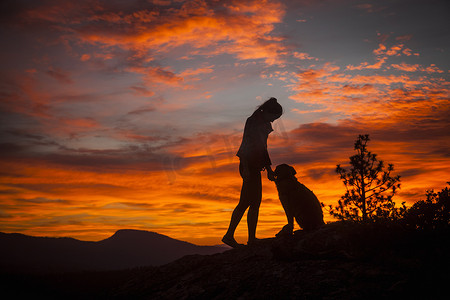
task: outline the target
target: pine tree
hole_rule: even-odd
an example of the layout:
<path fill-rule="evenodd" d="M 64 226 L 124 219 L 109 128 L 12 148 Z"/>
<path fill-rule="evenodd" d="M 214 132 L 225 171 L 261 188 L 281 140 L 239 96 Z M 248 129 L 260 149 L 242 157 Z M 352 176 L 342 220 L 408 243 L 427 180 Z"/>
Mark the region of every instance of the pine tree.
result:
<path fill-rule="evenodd" d="M 334 207 L 330 205 L 330 214 L 335 217 L 342 220 L 363 221 L 370 219 L 397 219 L 406 209 L 404 202 L 402 208 L 398 209 L 392 199 L 400 187 L 400 175 L 392 176 L 391 173 L 394 169 L 393 164 L 388 164 L 386 169 L 384 162 L 377 159 L 377 155 L 372 153 L 366 148 L 369 141 L 369 135 L 360 135 L 353 146 L 357 154 L 350 157 L 350 169 L 348 170 L 342 167 L 338 164 L 336 170 L 344 184 L 346 188 L 346 192 L 338 202 L 338 206 Z"/>

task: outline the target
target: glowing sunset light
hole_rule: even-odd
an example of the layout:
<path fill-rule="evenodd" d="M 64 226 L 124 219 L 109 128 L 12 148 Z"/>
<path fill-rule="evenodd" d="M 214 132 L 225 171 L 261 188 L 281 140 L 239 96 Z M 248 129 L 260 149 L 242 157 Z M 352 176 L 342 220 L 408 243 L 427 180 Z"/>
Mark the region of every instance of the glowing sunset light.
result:
<path fill-rule="evenodd" d="M 245 120 L 264 101 L 274 96 L 284 108 L 284 115 L 275 122 L 267 143 L 273 166 L 286 163 L 296 167 L 298 179 L 308 187 L 326 204 L 336 204 L 345 189 L 335 170 L 337 164 L 346 165 L 353 152 L 353 143 L 359 134 L 370 134 L 369 149 L 385 162 L 394 164 L 396 174 L 401 175 L 401 189 L 393 200 L 399 204 L 404 201 L 409 205 L 425 197 L 425 190 L 443 188 L 450 179 L 450 123 L 448 11 L 447 1 L 435 0 L 432 5 L 399 1 L 287 1 L 236 0 L 162 1 L 30 1 L 19 0 L 3 5 L 0 99 L 1 152 L 0 167 L 0 231 L 42 236 L 68 236 L 84 240 L 101 240 L 124 228 L 154 231 L 178 239 L 204 245 L 218 245 L 229 224 L 231 213 L 238 202 L 242 180 L 238 171 L 239 159 L 235 156 L 241 141 Z M 263 198 L 256 237 L 273 237 L 287 222 L 275 186 L 263 172 Z M 247 240 L 245 217 L 235 232 L 240 243 Z M 325 221 L 334 220 L 325 210 Z"/>

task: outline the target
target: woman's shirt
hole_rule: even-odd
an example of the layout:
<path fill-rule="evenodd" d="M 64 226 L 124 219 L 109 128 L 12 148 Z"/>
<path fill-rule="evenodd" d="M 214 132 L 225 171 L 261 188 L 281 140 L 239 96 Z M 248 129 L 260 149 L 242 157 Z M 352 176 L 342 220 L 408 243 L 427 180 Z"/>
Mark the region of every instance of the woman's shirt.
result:
<path fill-rule="evenodd" d="M 247 119 L 244 130 L 242 142 L 237 154 L 237 155 L 241 160 L 245 160 L 253 167 L 263 170 L 265 166 L 272 164 L 268 154 L 267 147 L 267 142 L 268 136 L 273 130 L 270 122 L 264 120 L 260 112 L 256 112 Z"/>

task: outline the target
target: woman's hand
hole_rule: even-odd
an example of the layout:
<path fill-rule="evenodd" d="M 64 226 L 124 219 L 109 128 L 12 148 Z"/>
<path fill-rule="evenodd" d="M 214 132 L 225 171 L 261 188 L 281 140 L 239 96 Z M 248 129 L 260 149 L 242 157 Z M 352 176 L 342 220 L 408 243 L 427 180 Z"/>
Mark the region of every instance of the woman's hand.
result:
<path fill-rule="evenodd" d="M 275 179 L 275 174 L 271 168 L 270 166 L 267 166 L 265 167 L 267 171 L 267 178 L 271 181 L 275 181 L 276 177 Z"/>

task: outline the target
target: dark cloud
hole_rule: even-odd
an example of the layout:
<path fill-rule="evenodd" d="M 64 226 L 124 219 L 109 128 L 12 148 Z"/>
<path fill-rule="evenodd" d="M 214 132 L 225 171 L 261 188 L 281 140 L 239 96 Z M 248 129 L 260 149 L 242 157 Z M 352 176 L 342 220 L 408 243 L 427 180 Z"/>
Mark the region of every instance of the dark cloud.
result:
<path fill-rule="evenodd" d="M 147 203 L 137 202 L 125 201 L 127 202 L 118 202 L 116 203 L 120 204 L 136 208 L 141 209 L 154 209 L 156 206 L 157 208 L 156 204 Z"/>
<path fill-rule="evenodd" d="M 136 109 L 127 113 L 130 115 L 138 115 L 152 112 L 156 111 L 156 108 L 152 107 L 143 107 Z"/>
<path fill-rule="evenodd" d="M 423 169 L 419 168 L 409 168 L 407 169 L 403 169 L 401 173 L 402 179 L 405 178 L 406 178 L 419 175 L 423 173 L 424 171 Z"/>
<path fill-rule="evenodd" d="M 411 122 L 397 123 L 390 126 L 385 126 L 381 123 L 377 124 L 370 122 L 366 123 L 361 120 L 345 120 L 334 125 L 326 123 L 316 123 L 304 124 L 288 133 L 289 139 L 286 143 L 273 146 L 269 149 L 273 161 L 298 165 L 317 162 L 330 163 L 330 171 L 337 164 L 347 162 L 347 158 L 353 154 L 354 141 L 358 138 L 359 134 L 369 134 L 372 144 L 383 145 L 387 154 L 393 151 L 404 154 L 404 160 L 414 156 L 416 151 L 420 151 L 422 157 L 431 156 L 449 156 L 448 143 L 450 139 L 450 132 L 444 128 L 450 128 L 449 119 L 444 117 L 445 113 Z M 409 144 L 408 148 L 397 149 L 388 145 L 398 143 Z M 319 179 L 322 175 L 321 171 L 311 173 L 307 175 Z"/>
<path fill-rule="evenodd" d="M 300 181 L 302 177 L 307 177 L 318 181 L 325 176 L 336 176 L 335 167 L 334 165 L 334 167 L 326 168 L 316 168 L 307 170 L 306 174 L 303 174 L 302 169 L 298 170 L 297 168 L 297 177 L 298 177 Z"/>
<path fill-rule="evenodd" d="M 0 151 L 4 159 L 8 158 L 9 163 L 14 161 L 36 166 L 51 166 L 67 168 L 87 169 L 100 173 L 108 171 L 132 169 L 159 171 L 165 170 L 168 168 L 175 170 L 183 168 L 189 163 L 189 159 L 167 152 L 163 152 L 143 142 L 148 142 L 150 143 L 161 140 L 159 138 L 149 137 L 142 137 L 139 139 L 140 143 L 131 144 L 119 149 L 97 149 L 77 148 L 79 149 L 70 148 L 34 135 L 29 136 L 26 132 L 18 131 L 20 137 L 30 137 L 28 144 L 23 138 L 20 142 L 0 143 Z M 35 147 L 35 146 L 55 146 L 54 150 L 43 152 Z"/>
<path fill-rule="evenodd" d="M 194 191 L 190 192 L 180 193 L 176 195 L 178 195 L 184 197 L 201 200 L 203 199 L 208 200 L 219 201 L 227 203 L 235 203 L 238 199 L 238 195 L 237 193 L 235 197 L 225 196 L 222 194 L 216 193 L 210 192 L 212 193 L 199 192 L 195 192 Z"/>
<path fill-rule="evenodd" d="M 351 125 L 346 122 L 342 122 L 336 125 L 325 123 L 312 123 L 300 125 L 297 129 L 295 129 L 287 135 L 294 140 L 308 142 L 308 143 L 313 142 L 318 144 L 322 144 L 325 148 L 339 149 L 347 146 L 349 139 L 353 139 L 355 135 L 360 134 L 362 130 L 366 130 L 365 126 L 354 121 L 351 121 Z"/>
<path fill-rule="evenodd" d="M 69 84 L 73 83 L 73 82 L 70 77 L 70 75 L 69 73 L 58 68 L 56 68 L 50 67 L 45 73 L 55 79 L 61 83 L 65 84 Z"/>
<path fill-rule="evenodd" d="M 45 136 L 41 135 L 31 131 L 32 130 L 18 129 L 20 128 L 15 128 L 13 129 L 8 129 L 4 131 L 4 132 L 13 136 L 18 137 L 22 139 L 27 139 L 39 141 L 39 142 L 45 139 Z"/>
<path fill-rule="evenodd" d="M 21 190 L 17 189 L 7 189 L 3 188 L 1 189 L 0 190 L 0 195 L 10 195 L 21 194 L 22 192 Z M 1 174 L 0 173 L 0 177 L 11 177 L 11 175 L 5 172 Z M 24 177 L 23 175 L 20 177 Z"/>
<path fill-rule="evenodd" d="M 116 209 L 121 210 L 125 209 L 136 210 L 143 210 L 147 211 L 152 210 L 158 210 L 159 206 L 155 204 L 149 203 L 138 202 L 128 201 L 124 201 L 120 202 L 115 202 L 109 203 L 102 207 L 104 209 Z"/>
<path fill-rule="evenodd" d="M 145 87 L 139 86 L 131 86 L 131 88 L 136 94 L 141 96 L 150 97 L 154 95 L 155 94 L 154 92 L 149 90 Z"/>
<path fill-rule="evenodd" d="M 0 2 L 0 22 L 3 24 L 14 24 L 18 22 L 22 17 L 26 11 L 30 10 L 30 5 L 35 6 L 39 5 L 38 1 L 13 0 L 5 0 Z"/>
<path fill-rule="evenodd" d="M 350 126 L 344 123 L 338 125 L 334 125 L 326 123 L 310 123 L 301 125 L 287 134 L 289 138 L 286 143 L 278 145 L 270 149 L 273 161 L 295 165 L 302 165 L 316 162 L 331 163 L 342 157 L 342 153 L 352 149 L 354 141 L 359 135 L 364 133 L 363 129 L 358 129 L 358 127 Z"/>
<path fill-rule="evenodd" d="M 66 204 L 68 205 L 73 203 L 72 201 L 59 199 L 50 199 L 43 197 L 37 197 L 29 199 L 19 198 L 15 199 L 15 201 L 22 203 L 41 204 Z"/>
<path fill-rule="evenodd" d="M 0 152 L 2 157 L 12 155 L 16 155 L 23 151 L 27 149 L 29 147 L 24 147 L 24 146 L 13 143 L 1 143 L 0 146 Z"/>
<path fill-rule="evenodd" d="M 13 217 L 13 215 L 6 213 L 0 211 L 0 219 L 9 219 Z"/>
<path fill-rule="evenodd" d="M 28 129 L 13 128 L 15 129 L 7 129 L 0 133 L 1 140 L 7 141 L 0 146 L 0 152 L 6 155 L 13 156 L 24 155 L 25 157 L 32 156 L 34 151 L 35 147 L 40 146 L 51 147 L 54 149 L 59 149 L 64 148 L 60 144 L 53 140 L 49 137 L 38 133 L 36 129 L 32 128 Z"/>
<path fill-rule="evenodd" d="M 204 209 L 204 207 L 200 205 L 196 204 L 186 203 L 169 203 L 171 204 L 167 204 L 160 207 L 160 211 L 163 211 L 175 213 L 181 213 L 188 212 L 192 213 L 197 212 L 202 212 Z"/>
<path fill-rule="evenodd" d="M 128 188 L 121 186 L 112 184 L 90 183 L 41 183 L 37 184 L 27 183 L 19 183 L 15 184 L 11 183 L 9 184 L 5 184 L 5 186 L 22 189 L 30 191 L 38 192 L 53 193 L 62 193 L 64 194 L 74 192 L 88 191 L 88 194 L 109 194 L 124 190 L 126 191 Z"/>
<path fill-rule="evenodd" d="M 44 157 L 40 157 L 41 161 L 47 161 L 48 163 L 63 166 L 69 166 L 88 169 L 100 172 L 131 169 L 150 170 L 154 171 L 163 170 L 165 167 L 163 161 L 166 156 L 164 155 L 153 155 L 150 153 L 143 153 L 129 152 L 117 150 L 81 150 L 77 153 L 69 154 L 57 154 L 47 155 Z"/>

